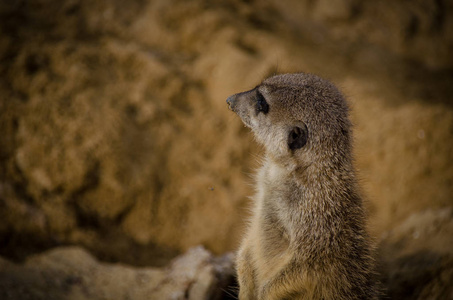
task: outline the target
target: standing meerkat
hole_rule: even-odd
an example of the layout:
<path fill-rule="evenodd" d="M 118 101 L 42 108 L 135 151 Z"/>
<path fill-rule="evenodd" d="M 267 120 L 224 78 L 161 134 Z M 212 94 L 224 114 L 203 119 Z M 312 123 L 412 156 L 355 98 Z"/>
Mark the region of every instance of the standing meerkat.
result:
<path fill-rule="evenodd" d="M 374 281 L 374 263 L 371 244 L 365 228 L 365 216 L 353 166 L 351 139 L 351 124 L 348 118 L 348 106 L 342 95 L 333 84 L 314 75 L 300 73 L 277 75 L 267 79 L 254 89 L 231 96 L 227 100 L 230 109 L 237 113 L 247 127 L 251 128 L 257 141 L 265 147 L 264 162 L 257 175 L 257 190 L 251 223 L 237 256 L 237 271 L 240 288 L 239 300 L 257 299 L 378 299 L 377 286 Z"/>

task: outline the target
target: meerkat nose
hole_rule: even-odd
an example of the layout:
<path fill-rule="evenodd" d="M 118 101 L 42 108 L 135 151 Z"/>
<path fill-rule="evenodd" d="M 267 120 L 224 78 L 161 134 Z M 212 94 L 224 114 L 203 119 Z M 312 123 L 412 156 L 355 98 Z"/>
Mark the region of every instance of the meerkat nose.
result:
<path fill-rule="evenodd" d="M 235 98 L 234 95 L 229 97 L 228 97 L 226 101 L 230 110 L 233 110 L 233 106 Z"/>

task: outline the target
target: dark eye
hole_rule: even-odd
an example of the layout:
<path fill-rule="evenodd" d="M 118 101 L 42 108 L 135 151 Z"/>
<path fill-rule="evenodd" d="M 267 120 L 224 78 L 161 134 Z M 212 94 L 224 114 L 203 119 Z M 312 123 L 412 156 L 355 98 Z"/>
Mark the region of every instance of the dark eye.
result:
<path fill-rule="evenodd" d="M 257 98 L 256 107 L 257 115 L 259 112 L 263 112 L 265 114 L 267 114 L 269 110 L 269 106 L 262 94 L 257 90 Z"/>

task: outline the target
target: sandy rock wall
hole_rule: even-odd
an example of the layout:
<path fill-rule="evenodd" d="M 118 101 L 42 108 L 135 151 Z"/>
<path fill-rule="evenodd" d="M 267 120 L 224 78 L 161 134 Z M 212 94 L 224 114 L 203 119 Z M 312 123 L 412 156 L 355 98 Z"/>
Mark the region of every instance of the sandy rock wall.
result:
<path fill-rule="evenodd" d="M 361 52 L 371 44 L 374 52 L 394 53 L 406 59 L 413 60 L 425 65 L 430 68 L 437 69 L 452 68 L 453 60 L 450 55 L 453 45 L 453 3 L 447 0 L 433 1 L 393 1 L 321 0 L 316 1 L 304 0 L 302 1 L 269 1 L 271 6 L 281 14 L 290 27 L 312 38 L 322 44 L 327 40 L 336 40 L 336 50 L 351 54 L 357 51 Z"/>
<path fill-rule="evenodd" d="M 171 10 L 164 3 L 140 4 L 139 8 L 130 12 L 117 3 L 104 2 L 97 8 L 83 2 L 39 6 L 38 2 L 18 7 L 8 7 L 6 22 L 14 23 L 16 18 L 21 17 L 27 21 L 24 26 L 5 31 L 3 42 L 6 46 L 3 68 L 7 75 L 2 82 L 4 97 L 2 103 L 2 169 L 2 199 L 5 204 L 3 232 L 15 232 L 56 243 L 82 243 L 91 248 L 108 247 L 110 240 L 124 244 L 124 237 L 138 246 L 156 244 L 172 253 L 202 243 L 218 252 L 233 248 L 236 240 L 241 206 L 248 189 L 244 184 L 250 171 L 243 160 L 250 152 L 251 143 L 239 123 L 233 123 L 222 98 L 211 100 L 201 79 L 192 74 L 194 56 L 199 55 L 196 43 L 180 40 L 199 28 L 170 29 L 171 14 L 160 14 Z M 219 21 L 209 15 L 200 17 L 208 23 Z M 176 17 L 183 16 L 186 8 L 182 5 Z M 8 237 L 6 243 L 23 243 Z M 51 20 L 47 18 L 51 15 L 62 16 Z M 43 28 L 35 28 L 33 24 L 42 24 Z"/>
<path fill-rule="evenodd" d="M 418 4 L 391 3 L 363 4 L 352 1 L 334 1 L 340 9 L 332 10 L 322 1 L 301 2 L 290 10 L 276 2 L 247 3 L 238 1 L 222 1 L 216 4 L 200 1 L 62 1 L 57 3 L 42 1 L 0 4 L 0 73 L 0 127 L 0 228 L 1 254 L 17 259 L 52 246 L 67 244 L 83 245 L 102 259 L 142 265 L 163 265 L 173 256 L 201 243 L 217 254 L 235 249 L 239 240 L 249 204 L 247 196 L 253 195 L 251 175 L 259 160 L 260 149 L 235 115 L 227 110 L 225 100 L 229 95 L 255 86 L 263 78 L 275 72 L 308 71 L 329 78 L 344 91 L 351 103 L 355 134 L 357 164 L 368 203 L 372 231 L 378 238 L 416 212 L 452 206 L 453 185 L 452 150 L 453 119 L 450 57 L 443 55 L 451 46 L 448 23 L 450 11 L 445 3 L 444 18 L 433 36 L 426 34 L 422 20 L 409 43 L 400 34 L 403 25 L 391 23 L 401 14 L 404 21 L 411 12 L 434 23 L 432 9 L 412 11 Z M 384 27 L 392 33 L 392 38 L 377 33 Z M 374 11 L 385 17 L 372 19 Z"/>

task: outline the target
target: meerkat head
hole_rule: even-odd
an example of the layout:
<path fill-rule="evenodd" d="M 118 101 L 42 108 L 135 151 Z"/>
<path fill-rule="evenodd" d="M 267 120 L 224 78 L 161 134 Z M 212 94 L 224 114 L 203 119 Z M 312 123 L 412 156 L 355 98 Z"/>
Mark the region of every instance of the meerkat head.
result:
<path fill-rule="evenodd" d="M 314 75 L 302 73 L 286 74 L 274 76 L 264 80 L 261 84 L 251 90 L 230 96 L 227 100 L 230 109 L 237 113 L 247 127 L 251 128 L 258 142 L 264 146 L 267 154 L 274 161 L 288 168 L 307 167 L 313 164 L 321 165 L 329 163 L 337 164 L 350 160 L 350 123 L 348 117 L 348 107 L 342 95 L 333 84 Z"/>

